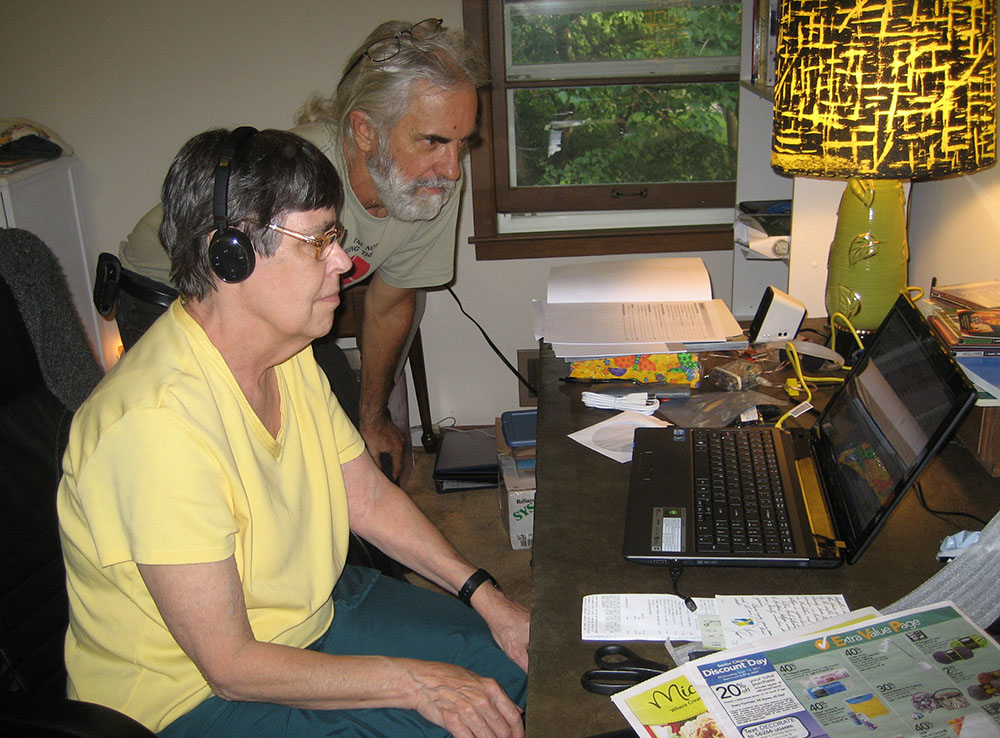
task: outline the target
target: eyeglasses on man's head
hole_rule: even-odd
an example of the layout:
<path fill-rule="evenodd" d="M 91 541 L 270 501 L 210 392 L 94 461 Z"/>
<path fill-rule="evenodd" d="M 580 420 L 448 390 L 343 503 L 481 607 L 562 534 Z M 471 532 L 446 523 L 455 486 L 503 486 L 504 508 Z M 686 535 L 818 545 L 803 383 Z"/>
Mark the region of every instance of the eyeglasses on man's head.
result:
<path fill-rule="evenodd" d="M 380 38 L 369 44 L 347 69 L 344 74 L 345 78 L 366 57 L 372 62 L 377 64 L 384 63 L 398 54 L 401 49 L 401 43 L 404 38 L 414 41 L 420 41 L 432 38 L 440 33 L 443 23 L 443 19 L 437 18 L 427 18 L 406 29 L 402 30 L 391 36 Z"/>
<path fill-rule="evenodd" d="M 343 244 L 347 233 L 346 227 L 339 223 L 335 224 L 332 228 L 319 237 L 300 233 L 272 223 L 267 223 L 266 228 L 282 234 L 312 246 L 316 249 L 315 257 L 319 262 L 326 258 L 337 244 Z"/>

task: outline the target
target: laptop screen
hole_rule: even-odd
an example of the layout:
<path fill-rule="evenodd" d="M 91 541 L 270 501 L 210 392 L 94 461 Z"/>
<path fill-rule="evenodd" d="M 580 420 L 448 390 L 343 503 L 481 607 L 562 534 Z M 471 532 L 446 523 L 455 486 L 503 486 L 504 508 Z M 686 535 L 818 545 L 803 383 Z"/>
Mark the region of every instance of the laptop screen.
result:
<path fill-rule="evenodd" d="M 975 392 L 956 363 L 933 336 L 917 310 L 902 296 L 890 311 L 874 339 L 816 424 L 824 476 L 831 484 L 831 503 L 840 533 L 848 545 L 848 556 L 860 554 L 856 546 L 865 544 L 930 457 L 947 438 L 975 398 Z"/>

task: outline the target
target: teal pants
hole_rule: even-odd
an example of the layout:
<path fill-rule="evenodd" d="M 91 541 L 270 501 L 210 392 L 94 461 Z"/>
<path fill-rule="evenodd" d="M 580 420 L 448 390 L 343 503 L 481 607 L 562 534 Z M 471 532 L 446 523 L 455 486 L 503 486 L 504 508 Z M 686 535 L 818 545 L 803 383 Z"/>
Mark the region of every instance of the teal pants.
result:
<path fill-rule="evenodd" d="M 327 632 L 308 648 L 330 654 L 353 655 L 372 654 L 446 662 L 460 665 L 476 673 L 494 678 L 516 704 L 524 708 L 526 676 L 499 648 L 479 615 L 456 599 L 383 576 L 371 569 L 348 566 L 334 590 L 335 618 Z M 265 703 L 231 702 L 213 696 L 165 728 L 159 735 L 169 738 L 249 738 L 336 736 L 340 738 L 444 738 L 449 734 L 414 711 L 402 709 L 309 710 Z"/>

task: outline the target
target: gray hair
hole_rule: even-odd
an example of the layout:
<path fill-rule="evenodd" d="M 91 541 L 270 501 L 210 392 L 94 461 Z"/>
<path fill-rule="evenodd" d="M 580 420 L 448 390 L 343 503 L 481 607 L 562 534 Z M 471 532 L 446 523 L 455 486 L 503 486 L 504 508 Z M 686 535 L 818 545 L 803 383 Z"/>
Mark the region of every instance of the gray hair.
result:
<path fill-rule="evenodd" d="M 451 89 L 464 85 L 470 85 L 477 89 L 489 82 L 488 68 L 480 50 L 461 32 L 441 28 L 436 35 L 418 40 L 406 35 L 400 36 L 399 52 L 384 62 L 374 62 L 366 56 L 367 48 L 381 40 L 390 39 L 410 29 L 413 23 L 395 20 L 378 25 L 348 59 L 343 76 L 334 94 L 327 98 L 312 96 L 297 114 L 295 123 L 324 122 L 333 124 L 349 147 L 354 146 L 349 114 L 356 109 L 364 112 L 384 140 L 410 106 L 412 84 L 421 79 L 438 88 Z"/>
<path fill-rule="evenodd" d="M 244 146 L 239 157 L 234 157 L 228 192 L 227 213 L 229 226 L 243 230 L 257 254 L 267 257 L 274 254 L 281 239 L 266 227 L 267 222 L 282 221 L 290 213 L 326 208 L 341 210 L 344 194 L 340 178 L 329 159 L 310 142 L 290 132 L 265 129 L 253 135 Z M 214 214 L 215 173 L 224 146 L 232 133 L 224 129 L 214 129 L 195 136 L 184 145 L 172 163 L 162 187 L 163 218 L 159 231 L 160 239 L 171 259 L 171 279 L 183 297 L 202 299 L 218 287 L 208 259 L 209 234 L 216 228 Z"/>

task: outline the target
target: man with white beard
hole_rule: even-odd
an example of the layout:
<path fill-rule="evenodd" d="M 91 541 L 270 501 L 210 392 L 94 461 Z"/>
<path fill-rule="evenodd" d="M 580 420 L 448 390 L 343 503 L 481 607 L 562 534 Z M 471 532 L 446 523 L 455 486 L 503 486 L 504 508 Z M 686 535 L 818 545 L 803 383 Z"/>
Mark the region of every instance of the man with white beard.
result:
<path fill-rule="evenodd" d="M 343 407 L 359 429 L 373 458 L 380 463 L 385 453 L 392 457 L 391 477 L 401 474 L 406 438 L 390 420 L 387 404 L 396 368 L 414 321 L 417 289 L 445 284 L 452 279 L 464 151 L 476 132 L 477 88 L 487 82 L 487 69 L 481 55 L 460 32 L 445 29 L 439 19 L 430 18 L 415 24 L 392 20 L 377 27 L 351 57 L 333 96 L 311 98 L 298 113 L 293 131 L 321 149 L 348 184 L 341 221 L 348 231 L 343 247 L 355 265 L 341 280 L 345 287 L 368 279 L 360 346 L 362 361 L 360 387 L 331 335 L 313 342 L 314 351 Z M 140 221 L 119 250 L 123 268 L 159 283 L 170 283 L 169 261 L 157 235 L 162 212 L 157 206 Z M 116 318 L 127 350 L 164 308 L 137 300 L 120 290 L 116 304 Z"/>

